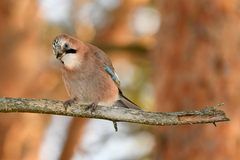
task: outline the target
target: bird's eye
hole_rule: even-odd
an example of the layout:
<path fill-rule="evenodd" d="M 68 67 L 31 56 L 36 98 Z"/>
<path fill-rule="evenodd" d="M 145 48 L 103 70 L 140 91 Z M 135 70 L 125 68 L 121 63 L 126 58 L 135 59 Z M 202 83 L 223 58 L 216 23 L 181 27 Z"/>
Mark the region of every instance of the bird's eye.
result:
<path fill-rule="evenodd" d="M 68 49 L 70 45 L 67 43 L 65 45 L 64 43 L 64 47 L 67 49 Z"/>

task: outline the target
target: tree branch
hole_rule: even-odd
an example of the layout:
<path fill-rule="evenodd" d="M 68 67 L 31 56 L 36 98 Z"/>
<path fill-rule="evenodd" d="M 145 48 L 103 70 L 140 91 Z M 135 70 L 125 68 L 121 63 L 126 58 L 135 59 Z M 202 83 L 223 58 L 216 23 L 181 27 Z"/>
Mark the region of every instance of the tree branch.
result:
<path fill-rule="evenodd" d="M 0 98 L 0 112 L 19 112 L 36 113 L 49 114 L 71 116 L 77 117 L 92 118 L 110 120 L 114 122 L 114 126 L 117 131 L 117 126 L 116 122 L 126 122 L 142 124 L 155 125 L 179 125 L 188 124 L 209 123 L 213 123 L 225 121 L 231 121 L 226 116 L 224 111 L 215 109 L 219 106 L 223 105 L 224 103 L 217 104 L 217 105 L 211 108 L 207 107 L 201 110 L 190 111 L 172 112 L 158 112 L 142 111 L 130 109 L 121 108 L 117 107 L 112 107 L 98 106 L 96 110 L 92 114 L 88 107 L 76 103 L 69 107 L 66 113 L 63 106 L 63 102 L 59 101 L 43 99 L 38 99 L 10 98 L 4 98 Z"/>

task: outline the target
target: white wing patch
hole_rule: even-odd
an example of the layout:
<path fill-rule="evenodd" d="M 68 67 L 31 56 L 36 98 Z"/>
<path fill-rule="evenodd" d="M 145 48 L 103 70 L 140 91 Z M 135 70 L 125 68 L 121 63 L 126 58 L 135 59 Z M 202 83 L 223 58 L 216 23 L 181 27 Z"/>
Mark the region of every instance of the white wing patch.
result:
<path fill-rule="evenodd" d="M 116 77 L 118 82 L 120 83 L 119 77 L 118 76 L 116 72 L 114 70 L 114 73 Z"/>

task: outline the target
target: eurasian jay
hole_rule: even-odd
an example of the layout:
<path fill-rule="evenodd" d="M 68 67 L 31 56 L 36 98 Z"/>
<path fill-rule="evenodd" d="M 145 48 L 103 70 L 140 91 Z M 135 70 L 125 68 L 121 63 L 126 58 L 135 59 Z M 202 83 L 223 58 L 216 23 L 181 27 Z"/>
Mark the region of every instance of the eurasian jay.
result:
<path fill-rule="evenodd" d="M 122 107 L 135 109 L 140 110 L 142 109 L 124 96 L 121 90 L 120 82 L 111 61 L 107 55 L 101 50 L 95 46 L 81 41 L 66 34 L 62 34 L 57 36 L 54 40 L 52 44 L 52 48 L 56 58 L 60 60 L 62 64 L 62 74 L 63 80 L 69 96 L 72 98 L 64 102 L 65 111 L 69 105 L 74 102 L 79 102 L 77 103 L 88 105 L 92 112 L 95 110 L 97 105 Z"/>

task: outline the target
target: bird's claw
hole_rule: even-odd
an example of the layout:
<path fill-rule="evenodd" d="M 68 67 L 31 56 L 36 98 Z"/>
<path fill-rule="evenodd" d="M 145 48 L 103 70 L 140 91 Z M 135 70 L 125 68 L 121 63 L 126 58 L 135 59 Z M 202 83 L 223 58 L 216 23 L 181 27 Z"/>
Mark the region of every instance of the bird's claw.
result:
<path fill-rule="evenodd" d="M 95 101 L 89 105 L 88 108 L 89 109 L 91 110 L 91 113 L 94 112 L 98 104 L 98 101 Z"/>
<path fill-rule="evenodd" d="M 65 111 L 67 111 L 68 106 L 72 106 L 70 105 L 75 102 L 75 101 L 74 97 L 73 99 L 70 99 L 64 102 L 63 104 L 65 108 Z"/>

